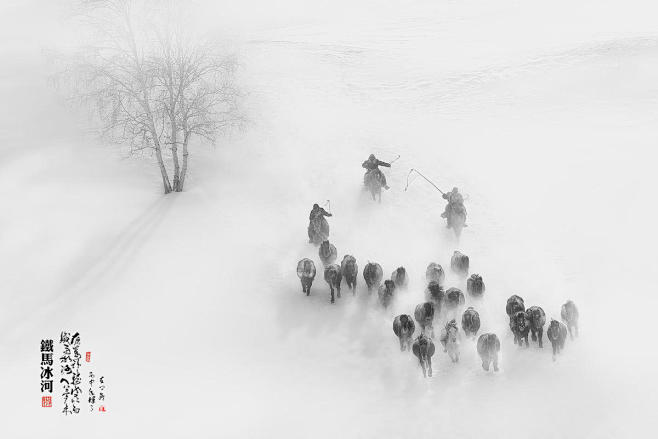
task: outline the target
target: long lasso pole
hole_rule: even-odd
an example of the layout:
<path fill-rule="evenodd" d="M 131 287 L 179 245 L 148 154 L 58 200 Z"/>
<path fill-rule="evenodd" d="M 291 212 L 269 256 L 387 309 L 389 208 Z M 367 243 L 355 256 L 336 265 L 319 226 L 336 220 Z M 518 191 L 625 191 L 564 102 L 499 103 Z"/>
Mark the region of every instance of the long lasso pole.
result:
<path fill-rule="evenodd" d="M 446 194 L 444 192 L 429 179 L 420 172 L 417 170 L 413 168 L 411 168 L 408 174 L 407 179 L 407 183 L 405 189 L 405 191 L 407 191 L 409 184 L 409 178 L 412 172 L 415 172 L 423 178 L 434 187 L 442 194 Z"/>

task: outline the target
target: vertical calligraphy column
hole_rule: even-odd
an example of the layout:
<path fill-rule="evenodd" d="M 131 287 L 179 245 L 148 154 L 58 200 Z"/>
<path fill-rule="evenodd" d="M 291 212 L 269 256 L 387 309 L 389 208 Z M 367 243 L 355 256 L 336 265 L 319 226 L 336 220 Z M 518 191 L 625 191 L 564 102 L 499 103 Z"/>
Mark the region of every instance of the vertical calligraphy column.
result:
<path fill-rule="evenodd" d="M 105 400 L 105 387 L 104 376 L 99 377 L 99 403 L 102 404 L 99 408 L 99 411 L 104 412 L 106 411 L 104 404 Z"/>
<path fill-rule="evenodd" d="M 80 398 L 82 391 L 81 387 L 82 381 L 80 370 L 81 363 L 80 344 L 80 336 L 77 331 L 71 338 L 71 344 L 73 352 L 72 372 L 72 380 L 71 395 L 72 409 L 75 414 L 80 413 Z"/>
<path fill-rule="evenodd" d="M 95 393 L 94 393 L 93 389 L 93 385 L 95 381 L 95 376 L 92 370 L 89 373 L 89 396 L 88 400 L 90 407 L 90 412 L 94 412 L 94 405 L 96 401 Z"/>
<path fill-rule="evenodd" d="M 41 340 L 41 393 L 47 392 L 52 393 L 53 389 L 53 360 L 54 348 L 52 339 L 47 339 L 45 340 Z M 52 395 L 42 395 L 42 407 L 52 407 Z"/>
<path fill-rule="evenodd" d="M 73 373 L 72 365 L 73 361 L 71 353 L 71 337 L 69 332 L 65 332 L 63 331 L 60 336 L 60 342 L 63 346 L 62 356 L 60 358 L 60 371 L 61 375 L 60 384 L 62 384 L 63 394 L 62 392 L 63 402 L 63 408 L 62 412 L 67 415 L 72 413 L 70 404 L 71 386 L 73 381 L 72 377 Z"/>

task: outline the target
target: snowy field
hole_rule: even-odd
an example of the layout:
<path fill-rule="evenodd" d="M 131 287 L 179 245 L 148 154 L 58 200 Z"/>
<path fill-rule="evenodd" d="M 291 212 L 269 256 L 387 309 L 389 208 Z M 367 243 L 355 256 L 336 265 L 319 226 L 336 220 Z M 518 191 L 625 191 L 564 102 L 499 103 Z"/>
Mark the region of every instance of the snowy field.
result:
<path fill-rule="evenodd" d="M 253 0 L 244 2 L 197 2 L 199 25 L 218 41 L 229 41 L 238 53 L 251 123 L 241 133 L 220 141 L 216 148 L 194 148 L 186 193 L 162 196 L 156 167 L 149 157 L 128 158 L 112 145 L 101 144 L 90 132 L 85 115 L 67 107 L 49 82 L 46 50 L 68 41 L 65 4 L 8 1 L 0 10 L 7 24 L 0 29 L 0 200 L 0 414 L 0 438 L 72 437 L 299 438 L 477 437 L 598 438 L 650 437 L 658 426 L 657 352 L 652 339 L 656 309 L 655 202 L 658 131 L 658 7 L 647 1 L 453 1 L 327 2 L 284 1 L 276 4 Z M 480 312 L 483 332 L 496 332 L 501 340 L 500 373 L 483 372 L 473 341 L 462 341 L 462 360 L 456 365 L 438 348 L 432 378 L 424 379 L 415 358 L 401 351 L 391 328 L 393 317 L 423 301 L 425 267 L 433 260 L 446 268 L 456 248 L 471 256 L 471 272 L 483 275 L 487 290 L 482 301 L 466 301 Z M 327 285 L 318 274 L 309 297 L 303 296 L 294 268 L 301 257 L 317 259 L 317 248 L 307 244 L 306 228 L 311 205 L 331 200 L 330 237 L 340 255 L 353 254 L 362 270 L 368 260 L 381 263 L 386 277 L 400 264 L 406 267 L 412 283 L 386 312 L 367 293 L 361 276 L 356 298 L 347 293 L 332 306 Z M 64 330 L 79 331 L 108 381 L 108 413 L 68 417 L 40 407 L 38 341 Z M 558 319 L 561 304 L 571 298 L 579 306 L 581 334 L 553 363 L 547 338 L 544 349 L 515 347 L 507 323 L 505 300 L 514 293 Z M 418 168 L 445 190 L 457 186 L 467 195 L 468 227 L 458 242 L 439 216 L 445 206 L 438 192 L 418 178 L 404 191 L 409 168 Z M 361 190 L 362 162 L 372 152 L 385 161 L 401 156 L 386 173 L 391 188 L 377 205 Z M 466 287 L 448 273 L 448 286 Z"/>

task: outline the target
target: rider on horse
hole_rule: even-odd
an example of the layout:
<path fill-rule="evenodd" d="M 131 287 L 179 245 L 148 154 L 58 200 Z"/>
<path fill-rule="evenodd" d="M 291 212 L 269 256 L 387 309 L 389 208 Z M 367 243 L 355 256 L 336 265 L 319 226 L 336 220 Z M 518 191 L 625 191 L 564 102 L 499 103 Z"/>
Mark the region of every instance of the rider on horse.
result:
<path fill-rule="evenodd" d="M 314 204 L 309 216 L 310 223 L 309 228 L 309 241 L 310 243 L 314 242 L 313 234 L 321 233 L 325 232 L 327 237 L 329 232 L 328 229 L 328 225 L 324 219 L 324 217 L 330 217 L 333 215 L 317 204 Z"/>
<path fill-rule="evenodd" d="M 374 173 L 381 183 L 385 189 L 390 189 L 386 182 L 386 177 L 377 166 L 391 167 L 390 163 L 383 162 L 377 159 L 374 154 L 371 154 L 367 160 L 363 162 L 362 167 L 368 169 L 364 177 L 364 182 L 366 181 L 368 176 L 372 173 Z"/>
<path fill-rule="evenodd" d="M 450 212 L 463 212 L 464 216 L 466 215 L 466 210 L 463 203 L 464 201 L 463 197 L 458 191 L 458 187 L 453 187 L 452 191 L 444 194 L 441 196 L 448 201 L 445 210 L 440 217 L 447 218 L 448 222 L 447 226 L 450 227 Z M 466 224 L 463 226 L 466 227 Z"/>

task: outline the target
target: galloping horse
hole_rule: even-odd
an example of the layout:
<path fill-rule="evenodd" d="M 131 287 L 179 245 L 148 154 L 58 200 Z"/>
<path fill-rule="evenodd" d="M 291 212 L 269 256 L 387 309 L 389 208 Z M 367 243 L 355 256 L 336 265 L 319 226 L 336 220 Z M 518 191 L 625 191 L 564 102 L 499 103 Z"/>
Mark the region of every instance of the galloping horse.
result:
<path fill-rule="evenodd" d="M 471 297 L 480 297 L 484 294 L 485 290 L 485 286 L 482 277 L 478 274 L 472 274 L 467 281 L 467 291 Z"/>
<path fill-rule="evenodd" d="M 566 339 L 567 333 L 567 328 L 564 324 L 553 319 L 552 318 L 547 331 L 547 336 L 552 345 L 552 356 L 554 362 L 557 356 L 564 347 Z"/>
<path fill-rule="evenodd" d="M 415 326 L 411 317 L 411 316 L 404 314 L 395 317 L 393 324 L 393 330 L 395 334 L 399 338 L 401 351 L 411 348 L 413 334 L 415 330 Z"/>
<path fill-rule="evenodd" d="M 459 353 L 458 330 L 457 325 L 455 319 L 453 319 L 447 323 L 440 336 L 440 340 L 444 348 L 444 352 L 447 352 L 453 363 L 454 362 L 458 362 L 460 353 Z"/>
<path fill-rule="evenodd" d="M 330 288 L 331 296 L 331 303 L 334 303 L 334 291 L 336 290 L 338 299 L 342 296 L 340 290 L 342 278 L 340 267 L 336 264 L 331 264 L 326 267 L 324 271 L 324 277 L 325 281 L 329 284 Z"/>
<path fill-rule="evenodd" d="M 408 284 L 408 280 L 407 273 L 405 268 L 401 266 L 396 269 L 391 275 L 391 279 L 395 284 L 396 288 L 401 289 L 406 289 Z"/>
<path fill-rule="evenodd" d="M 561 308 L 561 319 L 566 323 L 570 337 L 573 339 L 572 326 L 575 330 L 576 337 L 578 337 L 578 323 L 579 315 L 578 310 L 574 302 L 569 299 Z"/>
<path fill-rule="evenodd" d="M 467 337 L 475 337 L 477 333 L 480 328 L 480 320 L 479 313 L 472 307 L 470 307 L 466 310 L 465 310 L 462 316 L 461 326 Z"/>
<path fill-rule="evenodd" d="M 485 371 L 489 371 L 490 365 L 493 361 L 494 371 L 498 372 L 498 353 L 500 350 L 500 342 L 495 333 L 485 333 L 480 336 L 477 343 L 477 351 L 481 358 L 482 362 L 482 366 Z"/>
<path fill-rule="evenodd" d="M 545 312 L 541 307 L 537 306 L 532 306 L 526 310 L 527 319 L 528 319 L 533 342 L 538 340 L 539 347 L 543 349 L 543 327 L 546 321 Z"/>
<path fill-rule="evenodd" d="M 425 333 L 427 329 L 433 337 L 433 323 L 435 312 L 434 304 L 431 302 L 426 302 L 420 304 L 416 306 L 414 314 L 414 318 L 418 323 L 421 329 L 421 333 Z"/>
<path fill-rule="evenodd" d="M 431 358 L 435 352 L 435 348 L 434 344 L 430 338 L 423 334 L 420 334 L 416 339 L 412 346 L 412 350 L 414 354 L 419 360 L 420 365 L 422 369 L 424 377 L 427 377 L 427 375 L 432 376 L 432 371 Z"/>
<path fill-rule="evenodd" d="M 297 269 L 297 275 L 301 282 L 302 288 L 302 292 L 307 294 L 307 296 L 310 295 L 310 289 L 312 285 L 314 279 L 316 275 L 316 270 L 315 265 L 312 260 L 305 258 L 298 262 Z"/>
<path fill-rule="evenodd" d="M 346 282 L 348 288 L 352 290 L 354 296 L 357 283 L 358 271 L 358 266 L 354 257 L 350 255 L 345 255 L 341 263 L 341 273 Z"/>
<path fill-rule="evenodd" d="M 319 253 L 319 257 L 321 261 L 325 267 L 329 265 L 334 263 L 337 257 L 337 252 L 336 247 L 327 240 L 324 240 L 320 246 Z"/>
<path fill-rule="evenodd" d="M 373 288 L 378 288 L 383 278 L 383 271 L 381 266 L 377 263 L 368 262 L 364 268 L 363 272 L 363 276 L 365 281 L 368 288 L 369 294 Z"/>

